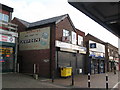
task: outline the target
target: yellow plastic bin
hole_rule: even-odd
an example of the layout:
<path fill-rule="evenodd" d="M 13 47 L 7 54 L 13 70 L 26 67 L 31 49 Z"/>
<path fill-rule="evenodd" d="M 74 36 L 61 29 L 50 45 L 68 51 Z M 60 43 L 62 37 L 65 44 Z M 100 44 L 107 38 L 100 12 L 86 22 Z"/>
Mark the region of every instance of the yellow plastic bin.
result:
<path fill-rule="evenodd" d="M 61 70 L 61 77 L 68 77 L 72 75 L 72 67 L 62 67 Z"/>

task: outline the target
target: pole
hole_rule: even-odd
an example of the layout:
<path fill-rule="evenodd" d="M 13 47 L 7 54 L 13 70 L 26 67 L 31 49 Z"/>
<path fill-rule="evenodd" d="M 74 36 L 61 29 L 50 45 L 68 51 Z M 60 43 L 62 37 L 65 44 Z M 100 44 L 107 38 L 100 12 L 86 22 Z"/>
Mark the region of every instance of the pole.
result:
<path fill-rule="evenodd" d="M 72 70 L 72 87 L 74 84 L 74 74 Z"/>
<path fill-rule="evenodd" d="M 33 69 L 34 75 L 36 72 L 36 64 L 34 64 Z"/>
<path fill-rule="evenodd" d="M 90 88 L 90 73 L 88 73 L 88 88 Z"/>
<path fill-rule="evenodd" d="M 17 65 L 17 71 L 19 74 L 19 62 Z"/>
<path fill-rule="evenodd" d="M 106 89 L 108 89 L 108 74 L 106 74 Z"/>
<path fill-rule="evenodd" d="M 52 83 L 54 83 L 54 70 L 52 73 Z"/>

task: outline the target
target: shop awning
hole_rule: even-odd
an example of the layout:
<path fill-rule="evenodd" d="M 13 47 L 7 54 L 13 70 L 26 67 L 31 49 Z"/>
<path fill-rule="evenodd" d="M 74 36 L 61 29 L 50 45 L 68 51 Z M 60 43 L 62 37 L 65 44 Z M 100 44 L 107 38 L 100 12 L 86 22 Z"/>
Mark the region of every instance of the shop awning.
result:
<path fill-rule="evenodd" d="M 115 35 L 120 38 L 120 30 L 119 32 L 120 28 L 120 2 L 79 2 L 83 0 L 69 0 L 68 0 L 69 4 L 70 4 L 85 14 L 101 25 L 111 32 Z M 85 1 L 87 0 L 84 0 Z"/>

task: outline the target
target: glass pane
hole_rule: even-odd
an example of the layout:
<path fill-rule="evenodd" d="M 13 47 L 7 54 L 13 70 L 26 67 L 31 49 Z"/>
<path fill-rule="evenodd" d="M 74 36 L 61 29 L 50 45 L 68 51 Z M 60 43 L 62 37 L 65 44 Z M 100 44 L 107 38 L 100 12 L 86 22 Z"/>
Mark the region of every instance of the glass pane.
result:
<path fill-rule="evenodd" d="M 65 30 L 63 30 L 63 36 L 65 36 Z"/>
<path fill-rule="evenodd" d="M 0 12 L 0 20 L 2 20 L 3 16 L 2 12 L 1 14 Z"/>
<path fill-rule="evenodd" d="M 8 22 L 9 16 L 4 14 L 4 21 Z"/>

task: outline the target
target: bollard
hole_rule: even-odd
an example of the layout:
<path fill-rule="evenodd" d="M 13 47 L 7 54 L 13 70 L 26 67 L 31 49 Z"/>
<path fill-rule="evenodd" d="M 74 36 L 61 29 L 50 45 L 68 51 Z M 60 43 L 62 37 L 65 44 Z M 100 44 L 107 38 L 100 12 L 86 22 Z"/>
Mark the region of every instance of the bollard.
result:
<path fill-rule="evenodd" d="M 72 70 L 72 87 L 74 84 L 74 74 Z"/>
<path fill-rule="evenodd" d="M 108 89 L 108 74 L 106 74 L 106 89 Z"/>
<path fill-rule="evenodd" d="M 90 88 L 90 73 L 88 73 L 88 88 Z"/>
<path fill-rule="evenodd" d="M 54 70 L 52 73 L 52 83 L 54 83 Z"/>
<path fill-rule="evenodd" d="M 38 78 L 38 74 L 36 74 L 36 64 L 34 64 L 33 67 L 33 74 L 34 72 L 33 76 L 37 81 Z"/>

